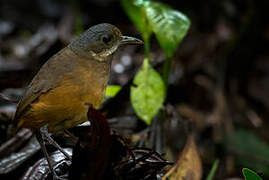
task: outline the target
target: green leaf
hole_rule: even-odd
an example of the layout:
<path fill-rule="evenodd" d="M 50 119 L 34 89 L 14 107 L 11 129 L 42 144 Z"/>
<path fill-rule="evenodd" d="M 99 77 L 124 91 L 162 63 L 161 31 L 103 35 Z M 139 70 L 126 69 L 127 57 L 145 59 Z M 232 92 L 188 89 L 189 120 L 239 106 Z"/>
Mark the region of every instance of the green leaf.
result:
<path fill-rule="evenodd" d="M 158 72 L 153 69 L 149 63 L 149 59 L 145 59 L 141 70 L 139 70 L 135 77 L 133 82 L 134 86 L 131 87 L 131 102 L 134 109 L 139 118 L 141 118 L 146 124 L 150 125 L 153 117 L 157 114 L 160 108 L 161 108 L 164 101 L 165 95 L 165 87 L 162 79 Z"/>
<path fill-rule="evenodd" d="M 127 0 L 121 0 L 121 3 L 123 8 L 127 14 L 128 16 L 135 25 L 139 31 L 141 33 L 144 40 L 149 38 L 152 32 L 152 30 L 148 22 L 146 15 L 145 9 L 143 9 L 144 4 L 148 2 L 147 1 Z"/>
<path fill-rule="evenodd" d="M 105 96 L 113 98 L 120 90 L 121 88 L 121 86 L 117 85 L 108 85 L 106 89 Z"/>
<path fill-rule="evenodd" d="M 184 37 L 189 29 L 190 23 L 189 19 L 182 13 L 162 3 L 149 1 L 150 0 L 121 0 L 121 3 L 125 11 L 129 17 L 141 33 L 144 40 L 150 36 L 152 31 L 156 34 L 156 37 L 160 44 L 163 49 L 168 57 L 172 57 L 177 47 Z"/>
<path fill-rule="evenodd" d="M 213 180 L 215 174 L 218 167 L 219 162 L 218 158 L 217 161 L 216 159 L 212 167 L 208 176 L 206 180 Z"/>
<path fill-rule="evenodd" d="M 148 20 L 151 26 L 153 31 L 156 35 L 158 41 L 159 41 L 160 45 L 165 52 L 167 57 L 172 57 L 177 47 L 182 40 L 185 36 L 189 28 L 190 24 L 190 22 L 188 18 L 182 13 L 176 10 L 175 10 L 164 4 L 156 2 L 149 2 L 151 3 L 146 3 L 146 5 L 144 6 Z"/>
<path fill-rule="evenodd" d="M 241 166 L 248 167 L 253 169 L 262 171 L 265 176 L 269 177 L 269 165 L 268 167 L 269 161 L 269 145 L 263 140 L 248 130 L 240 129 L 238 128 L 231 134 L 226 138 L 226 140 L 225 144 L 229 151 L 236 155 L 235 156 L 236 163 Z"/>
<path fill-rule="evenodd" d="M 243 168 L 242 170 L 245 180 L 262 180 L 262 178 L 255 172 L 247 168 Z"/>

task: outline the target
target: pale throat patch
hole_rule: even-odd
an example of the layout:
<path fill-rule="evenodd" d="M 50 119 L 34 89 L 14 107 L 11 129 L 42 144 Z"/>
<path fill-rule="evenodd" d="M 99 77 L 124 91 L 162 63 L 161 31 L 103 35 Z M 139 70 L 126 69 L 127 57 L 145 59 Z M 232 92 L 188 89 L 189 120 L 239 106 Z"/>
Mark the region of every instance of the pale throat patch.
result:
<path fill-rule="evenodd" d="M 115 52 L 119 45 L 120 44 L 116 44 L 109 49 L 103 50 L 102 52 L 98 53 L 96 53 L 92 51 L 90 51 L 91 56 L 98 60 L 99 61 L 104 61 L 106 58 L 108 56 Z"/>

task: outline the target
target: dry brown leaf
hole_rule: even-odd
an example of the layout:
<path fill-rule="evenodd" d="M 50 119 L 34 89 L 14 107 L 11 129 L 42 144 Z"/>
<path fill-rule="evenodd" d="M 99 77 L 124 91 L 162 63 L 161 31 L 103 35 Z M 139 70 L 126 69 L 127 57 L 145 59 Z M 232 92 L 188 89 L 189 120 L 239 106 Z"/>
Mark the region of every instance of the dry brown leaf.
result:
<path fill-rule="evenodd" d="M 200 180 L 202 176 L 202 165 L 201 161 L 194 138 L 191 134 L 187 140 L 187 142 L 183 150 L 180 154 L 178 159 L 176 163 L 165 175 L 162 179 L 163 180 Z"/>

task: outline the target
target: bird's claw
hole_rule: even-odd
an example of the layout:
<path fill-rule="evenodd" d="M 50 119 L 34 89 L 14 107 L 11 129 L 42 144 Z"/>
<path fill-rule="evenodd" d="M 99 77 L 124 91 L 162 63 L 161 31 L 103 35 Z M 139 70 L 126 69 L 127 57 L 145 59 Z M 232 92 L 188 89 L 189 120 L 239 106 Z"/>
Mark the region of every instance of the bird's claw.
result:
<path fill-rule="evenodd" d="M 55 173 L 55 169 L 51 174 L 52 174 L 53 180 L 67 180 L 67 178 L 62 177 L 58 176 L 56 172 Z"/>

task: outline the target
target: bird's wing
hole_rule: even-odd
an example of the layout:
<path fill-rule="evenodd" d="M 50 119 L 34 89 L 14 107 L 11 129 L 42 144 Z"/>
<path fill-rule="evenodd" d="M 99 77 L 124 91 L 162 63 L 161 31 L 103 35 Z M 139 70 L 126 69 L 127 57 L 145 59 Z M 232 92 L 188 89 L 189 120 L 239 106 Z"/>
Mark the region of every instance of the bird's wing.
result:
<path fill-rule="evenodd" d="M 76 54 L 75 54 L 67 47 L 62 50 L 52 57 L 44 64 L 36 75 L 31 82 L 25 92 L 25 93 L 22 98 L 18 104 L 16 112 L 14 117 L 14 121 L 15 125 L 18 119 L 29 106 L 30 104 L 38 99 L 41 94 L 45 93 L 54 88 L 58 85 L 63 75 L 70 72 L 74 69 L 75 63 Z"/>

